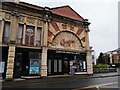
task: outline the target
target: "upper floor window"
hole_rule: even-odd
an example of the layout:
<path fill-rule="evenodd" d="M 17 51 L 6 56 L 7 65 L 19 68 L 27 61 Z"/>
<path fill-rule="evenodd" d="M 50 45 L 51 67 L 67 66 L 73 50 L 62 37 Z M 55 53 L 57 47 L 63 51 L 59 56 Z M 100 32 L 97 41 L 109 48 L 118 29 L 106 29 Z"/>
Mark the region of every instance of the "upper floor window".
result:
<path fill-rule="evenodd" d="M 24 25 L 20 24 L 19 24 L 18 33 L 17 42 L 18 44 L 22 44 L 23 33 Z"/>
<path fill-rule="evenodd" d="M 3 42 L 8 42 L 9 38 L 10 25 L 10 22 L 5 22 L 3 34 Z"/>
<path fill-rule="evenodd" d="M 37 28 L 36 37 L 36 46 L 40 46 L 41 42 L 40 44 L 41 40 L 41 28 L 39 27 Z"/>
<path fill-rule="evenodd" d="M 25 44 L 28 45 L 33 45 L 34 43 L 34 37 L 35 27 L 31 26 L 27 26 L 26 29 L 26 33 Z"/>

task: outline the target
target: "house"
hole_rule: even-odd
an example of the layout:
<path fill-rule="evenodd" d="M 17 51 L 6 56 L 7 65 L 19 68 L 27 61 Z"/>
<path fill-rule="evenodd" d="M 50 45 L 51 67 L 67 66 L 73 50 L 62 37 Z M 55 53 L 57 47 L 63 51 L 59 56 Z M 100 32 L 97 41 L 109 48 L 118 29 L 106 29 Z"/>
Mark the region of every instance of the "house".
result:
<path fill-rule="evenodd" d="M 105 54 L 108 54 L 110 57 L 110 64 L 114 64 L 118 66 L 118 65 L 120 62 L 120 48 L 116 49 L 111 51 L 109 51 Z"/>

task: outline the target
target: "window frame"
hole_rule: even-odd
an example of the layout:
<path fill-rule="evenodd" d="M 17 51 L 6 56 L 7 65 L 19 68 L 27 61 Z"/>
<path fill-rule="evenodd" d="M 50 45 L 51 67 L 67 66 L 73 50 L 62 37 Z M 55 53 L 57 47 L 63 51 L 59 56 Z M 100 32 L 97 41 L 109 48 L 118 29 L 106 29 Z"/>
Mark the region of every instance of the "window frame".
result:
<path fill-rule="evenodd" d="M 35 26 L 27 25 L 26 24 L 25 36 L 25 45 L 28 46 L 34 46 L 34 42 L 35 34 Z M 30 45 L 31 41 L 31 39 L 30 41 L 31 37 L 32 36 L 28 36 L 28 43 L 26 45 L 26 41 L 27 31 L 28 27 L 32 27 L 34 29 L 33 32 L 33 43 L 31 44 Z"/>
<path fill-rule="evenodd" d="M 37 47 L 41 46 L 41 37 L 42 31 L 42 27 L 37 27 L 36 34 L 36 45 Z M 38 35 L 37 33 L 39 29 L 40 31 L 40 32 L 39 36 L 40 34 L 39 38 L 39 41 L 37 39 L 37 35 Z M 39 43 L 39 45 L 37 45 L 37 43 L 38 41 Z"/>
<path fill-rule="evenodd" d="M 18 29 L 17 38 L 17 44 L 18 44 L 22 44 L 23 40 L 24 30 L 24 24 L 19 23 L 18 25 Z M 22 26 L 22 31 L 21 38 L 18 37 L 21 36 L 19 35 L 19 31 L 20 27 L 19 29 L 20 25 Z M 20 39 L 20 43 L 19 43 L 19 39 Z"/>
<path fill-rule="evenodd" d="M 10 34 L 11 22 L 7 21 L 4 21 L 3 31 L 2 42 L 4 43 L 8 43 L 9 41 Z M 8 37 L 5 37 L 5 34 L 6 30 L 5 32 L 6 23 L 10 24 L 9 25 L 9 30 L 7 31 L 8 33 Z M 7 38 L 7 41 L 3 39 Z M 1 24 L 2 24 L 2 23 L 1 22 Z"/>

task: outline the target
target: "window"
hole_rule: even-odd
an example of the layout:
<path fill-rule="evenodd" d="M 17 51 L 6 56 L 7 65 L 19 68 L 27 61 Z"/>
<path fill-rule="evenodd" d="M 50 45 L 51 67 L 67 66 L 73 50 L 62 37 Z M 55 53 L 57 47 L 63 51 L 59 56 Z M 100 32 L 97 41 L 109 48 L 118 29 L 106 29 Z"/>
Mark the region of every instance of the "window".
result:
<path fill-rule="evenodd" d="M 25 25 L 19 24 L 18 35 L 18 39 L 17 37 L 18 42 L 16 43 L 21 44 L 22 44 L 22 39 L 24 26 Z"/>
<path fill-rule="evenodd" d="M 4 29 L 3 38 L 3 42 L 8 42 L 9 36 L 10 27 L 10 23 L 9 22 L 5 22 Z"/>
<path fill-rule="evenodd" d="M 72 73 L 72 69 L 75 69 L 75 72 L 86 72 L 87 70 L 87 65 L 86 58 L 86 54 L 79 54 L 81 55 L 74 56 L 74 60 L 70 60 L 70 73 Z"/>
<path fill-rule="evenodd" d="M 77 72 L 85 72 L 86 70 L 86 61 L 80 60 L 79 60 L 76 65 L 77 66 L 76 71 Z"/>
<path fill-rule="evenodd" d="M 34 43 L 34 33 L 35 29 L 34 31 L 35 28 L 32 26 L 27 26 L 26 29 L 26 37 L 25 44 L 28 45 L 33 45 Z"/>
<path fill-rule="evenodd" d="M 39 27 L 37 28 L 36 39 L 36 46 L 40 46 L 41 34 L 41 28 Z"/>
<path fill-rule="evenodd" d="M 40 68 L 40 53 L 36 52 L 30 52 L 29 54 L 30 60 L 30 62 L 29 67 L 30 65 L 29 70 L 29 74 L 39 74 Z"/>

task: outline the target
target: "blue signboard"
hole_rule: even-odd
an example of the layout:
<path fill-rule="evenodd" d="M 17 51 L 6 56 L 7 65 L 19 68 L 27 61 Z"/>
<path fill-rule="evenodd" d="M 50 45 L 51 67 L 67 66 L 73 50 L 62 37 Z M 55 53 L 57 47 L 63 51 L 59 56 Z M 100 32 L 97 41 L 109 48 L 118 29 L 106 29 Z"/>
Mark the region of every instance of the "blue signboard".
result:
<path fill-rule="evenodd" d="M 30 72 L 29 70 L 30 74 L 38 74 L 39 72 L 39 67 L 30 67 Z"/>
<path fill-rule="evenodd" d="M 5 62 L 0 61 L 0 73 L 4 73 Z"/>
<path fill-rule="evenodd" d="M 30 59 L 30 66 L 29 73 L 32 74 L 39 74 L 39 59 Z"/>

